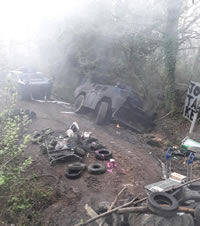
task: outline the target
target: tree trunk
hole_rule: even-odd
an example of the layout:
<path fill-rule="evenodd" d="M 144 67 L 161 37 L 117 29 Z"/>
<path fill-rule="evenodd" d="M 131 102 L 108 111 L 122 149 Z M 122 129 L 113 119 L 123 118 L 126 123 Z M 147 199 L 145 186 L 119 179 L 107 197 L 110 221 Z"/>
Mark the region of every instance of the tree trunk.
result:
<path fill-rule="evenodd" d="M 166 3 L 166 10 L 167 14 L 166 21 L 166 26 L 164 40 L 165 61 L 165 66 L 167 78 L 166 95 L 166 106 L 168 110 L 174 110 L 175 106 L 175 77 L 176 63 L 176 59 L 178 51 L 178 23 L 179 19 L 182 0 L 175 0 L 177 1 L 171 0 L 167 0 Z"/>

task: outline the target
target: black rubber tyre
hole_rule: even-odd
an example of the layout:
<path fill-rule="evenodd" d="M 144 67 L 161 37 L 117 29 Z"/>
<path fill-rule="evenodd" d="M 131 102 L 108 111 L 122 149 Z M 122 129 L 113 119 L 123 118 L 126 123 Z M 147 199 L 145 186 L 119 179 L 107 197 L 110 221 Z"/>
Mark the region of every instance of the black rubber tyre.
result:
<path fill-rule="evenodd" d="M 76 163 L 70 164 L 68 165 L 68 169 L 73 170 L 84 170 L 86 168 L 86 164 L 77 162 Z"/>
<path fill-rule="evenodd" d="M 106 172 L 106 168 L 103 164 L 97 163 L 92 163 L 94 164 L 90 164 L 88 167 L 88 172 L 92 174 L 97 174 L 95 175 L 99 174 L 102 174 Z"/>
<path fill-rule="evenodd" d="M 189 189 L 193 191 L 197 191 L 200 192 L 200 184 L 192 184 L 188 186 Z"/>
<path fill-rule="evenodd" d="M 111 158 L 112 156 L 112 152 L 105 149 L 101 149 L 101 150 L 96 151 L 96 158 L 100 160 L 107 160 Z"/>
<path fill-rule="evenodd" d="M 200 224 L 200 204 L 198 204 L 198 205 L 195 209 L 194 215 L 195 219 L 195 221 L 199 222 Z"/>
<path fill-rule="evenodd" d="M 76 99 L 74 103 L 74 112 L 77 113 L 83 113 L 85 109 L 85 107 L 83 105 L 85 100 L 85 96 L 83 95 L 79 95 Z"/>
<path fill-rule="evenodd" d="M 96 124 L 101 125 L 104 123 L 108 112 L 109 104 L 106 102 L 101 102 L 99 107 L 98 112 L 96 119 Z"/>
<path fill-rule="evenodd" d="M 77 179 L 81 177 L 83 170 L 77 169 L 70 169 L 68 167 L 65 173 L 65 176 L 70 179 Z"/>
<path fill-rule="evenodd" d="M 77 149 L 76 147 L 74 151 L 75 153 L 75 154 L 79 155 L 81 157 L 85 156 L 86 154 L 85 150 L 82 149 L 77 147 Z"/>
<path fill-rule="evenodd" d="M 163 192 L 155 192 L 151 194 L 150 194 L 148 198 L 148 201 L 147 205 L 148 207 L 152 212 L 153 213 L 160 216 L 168 217 L 173 216 L 175 215 L 177 211 L 179 206 L 177 200 L 171 195 L 167 193 Z M 165 205 L 162 205 L 163 204 Z"/>

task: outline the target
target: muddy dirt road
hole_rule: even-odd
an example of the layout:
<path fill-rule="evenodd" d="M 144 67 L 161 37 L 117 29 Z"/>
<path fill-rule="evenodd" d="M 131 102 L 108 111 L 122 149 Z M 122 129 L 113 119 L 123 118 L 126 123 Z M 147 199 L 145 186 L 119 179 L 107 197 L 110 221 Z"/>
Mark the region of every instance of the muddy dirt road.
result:
<path fill-rule="evenodd" d="M 142 192 L 144 194 L 143 185 L 154 182 L 161 178 L 161 171 L 159 163 L 149 154 L 152 148 L 143 143 L 143 135 L 139 135 L 127 129 L 120 128 L 117 133 L 116 125 L 97 126 L 91 116 L 72 114 L 62 114 L 61 111 L 72 111 L 65 106 L 49 103 L 40 103 L 33 101 L 18 101 L 17 105 L 22 108 L 36 112 L 37 118 L 28 126 L 28 133 L 32 133 L 43 129 L 50 128 L 54 130 L 65 130 L 75 121 L 78 123 L 82 131 L 92 131 L 94 137 L 98 138 L 100 142 L 104 144 L 113 154 L 113 158 L 116 160 L 117 166 L 112 173 L 107 172 L 102 175 L 91 175 L 86 171 L 80 179 L 75 180 L 71 180 L 65 177 L 64 173 L 67 163 L 58 163 L 54 166 L 50 166 L 47 156 L 40 153 L 39 146 L 30 144 L 26 151 L 26 156 L 31 155 L 34 161 L 32 169 L 40 174 L 51 174 L 57 176 L 59 180 L 55 187 L 59 192 L 60 199 L 44 212 L 43 225 L 71 226 L 77 223 L 82 219 L 86 219 L 87 217 L 84 207 L 86 203 L 95 208 L 100 201 L 106 201 L 111 202 L 124 184 L 131 184 L 128 191 L 135 195 Z M 92 152 L 85 159 L 86 164 L 98 161 Z"/>
<path fill-rule="evenodd" d="M 37 118 L 28 126 L 28 133 L 32 133 L 47 128 L 51 128 L 54 130 L 65 130 L 75 121 L 78 123 L 82 131 L 92 131 L 93 135 L 98 138 L 100 142 L 107 146 L 107 147 L 113 154 L 114 159 L 116 160 L 117 166 L 112 173 L 107 172 L 102 175 L 92 175 L 86 172 L 84 174 L 80 179 L 74 180 L 67 179 L 64 175 L 64 171 L 68 163 L 58 163 L 54 166 L 50 166 L 47 156 L 40 153 L 39 146 L 30 144 L 26 151 L 26 155 L 31 155 L 34 161 L 33 167 L 39 174 L 51 174 L 57 176 L 59 179 L 57 186 L 61 195 L 59 201 L 48 208 L 44 214 L 43 224 L 46 225 L 71 226 L 77 223 L 82 219 L 86 219 L 87 217 L 83 205 L 88 204 L 94 208 L 99 201 L 106 201 L 111 202 L 124 184 L 131 184 L 129 191 L 130 192 L 136 195 L 139 193 L 143 192 L 143 185 L 154 182 L 160 179 L 161 175 L 160 165 L 149 153 L 148 145 L 144 146 L 141 142 L 141 135 L 136 134 L 127 129 L 120 128 L 116 134 L 116 125 L 97 126 L 91 116 L 72 114 L 62 114 L 61 111 L 71 111 L 71 109 L 67 109 L 66 106 L 49 103 L 45 103 L 18 101 L 18 106 L 36 112 Z M 85 159 L 86 164 L 98 161 L 91 152 Z M 130 142 L 126 141 L 127 136 Z"/>

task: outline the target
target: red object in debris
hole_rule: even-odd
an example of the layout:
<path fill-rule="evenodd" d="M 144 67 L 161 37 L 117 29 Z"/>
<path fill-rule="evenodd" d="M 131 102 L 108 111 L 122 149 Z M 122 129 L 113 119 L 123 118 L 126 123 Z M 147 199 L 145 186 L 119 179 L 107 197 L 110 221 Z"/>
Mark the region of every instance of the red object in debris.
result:
<path fill-rule="evenodd" d="M 108 172 L 112 172 L 113 168 L 115 168 L 117 165 L 115 160 L 113 159 L 111 159 L 107 162 L 107 166 Z"/>
<path fill-rule="evenodd" d="M 121 168 L 121 170 L 122 174 L 126 175 L 126 172 L 124 168 Z"/>

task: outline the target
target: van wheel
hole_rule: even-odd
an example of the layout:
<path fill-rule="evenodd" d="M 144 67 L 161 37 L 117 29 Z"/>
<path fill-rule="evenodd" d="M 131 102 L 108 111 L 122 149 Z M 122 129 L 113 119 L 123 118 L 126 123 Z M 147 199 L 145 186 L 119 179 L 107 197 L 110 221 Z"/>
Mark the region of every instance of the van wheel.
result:
<path fill-rule="evenodd" d="M 98 113 L 96 119 L 96 124 L 101 125 L 104 123 L 108 112 L 109 104 L 106 102 L 101 102 L 99 108 Z"/>
<path fill-rule="evenodd" d="M 83 95 L 79 95 L 76 99 L 74 103 L 74 112 L 77 113 L 83 113 L 85 109 L 85 107 L 83 105 L 85 100 L 85 96 Z"/>
<path fill-rule="evenodd" d="M 48 89 L 47 92 L 46 96 L 47 100 L 49 100 L 51 96 L 51 89 Z"/>

